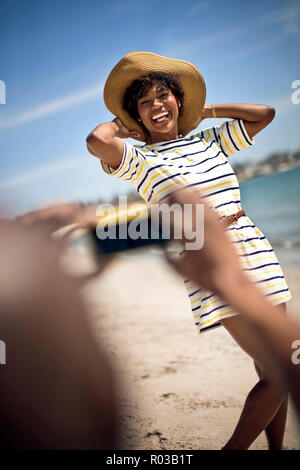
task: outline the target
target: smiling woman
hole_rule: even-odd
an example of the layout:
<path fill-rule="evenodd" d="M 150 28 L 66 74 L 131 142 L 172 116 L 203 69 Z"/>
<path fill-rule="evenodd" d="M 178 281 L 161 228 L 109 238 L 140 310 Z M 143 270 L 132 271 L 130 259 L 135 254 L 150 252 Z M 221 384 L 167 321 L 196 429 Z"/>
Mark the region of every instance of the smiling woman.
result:
<path fill-rule="evenodd" d="M 202 75 L 192 64 L 181 60 L 165 58 L 149 52 L 134 52 L 124 57 L 114 68 L 107 79 L 104 91 L 105 104 L 116 117 L 112 122 L 101 124 L 94 129 L 87 138 L 87 144 L 91 153 L 100 159 L 103 169 L 109 174 L 131 183 L 148 203 L 160 203 L 181 187 L 190 187 L 211 206 L 225 222 L 228 234 L 238 255 L 242 269 L 273 304 L 284 304 L 291 296 L 281 268 L 270 244 L 264 235 L 246 215 L 241 205 L 238 181 L 227 157 L 254 144 L 253 137 L 273 120 L 275 111 L 272 107 L 258 104 L 238 103 L 205 105 L 206 88 Z M 239 423 L 225 449 L 247 449 L 262 430 L 266 430 L 270 448 L 277 449 L 281 448 L 286 416 L 286 401 L 278 384 L 266 366 L 255 341 L 240 325 L 240 315 L 217 294 L 187 279 L 185 283 L 195 324 L 200 334 L 223 324 L 236 341 L 253 358 L 261 380 L 251 391 L 247 400 Z M 203 119 L 213 117 L 230 118 L 219 126 L 206 129 L 191 136 L 187 136 Z M 142 146 L 132 145 L 123 140 L 130 137 L 146 143 Z"/>
<path fill-rule="evenodd" d="M 177 102 L 175 97 L 171 90 L 158 88 L 156 85 L 150 88 L 145 97 L 139 99 L 137 102 L 138 111 L 140 116 L 140 121 L 147 131 L 148 138 L 146 144 L 153 144 L 160 141 L 163 133 L 165 139 L 170 140 L 178 139 L 178 111 L 180 104 Z"/>
<path fill-rule="evenodd" d="M 168 140 L 172 140 L 178 137 L 178 117 L 182 115 L 184 93 L 180 84 L 175 75 L 162 72 L 152 72 L 147 75 L 137 79 L 128 87 L 124 96 L 123 105 L 124 109 L 128 111 L 129 115 L 134 119 L 139 122 L 148 138 L 147 143 L 155 143 L 155 136 L 156 130 L 164 133 L 166 138 L 168 137 L 166 134 L 171 131 L 172 135 L 169 136 Z M 168 127 L 164 126 L 155 127 L 162 123 L 168 123 Z M 161 139 L 160 133 L 158 138 Z"/>

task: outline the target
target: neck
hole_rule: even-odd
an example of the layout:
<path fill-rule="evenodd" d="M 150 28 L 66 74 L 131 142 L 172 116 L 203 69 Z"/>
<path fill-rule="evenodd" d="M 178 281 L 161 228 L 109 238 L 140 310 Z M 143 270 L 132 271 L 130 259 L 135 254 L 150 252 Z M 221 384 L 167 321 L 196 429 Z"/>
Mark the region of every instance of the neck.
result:
<path fill-rule="evenodd" d="M 175 140 L 179 138 L 178 131 L 177 129 L 170 132 L 162 134 L 163 133 L 153 133 L 147 138 L 146 143 L 148 145 L 157 143 L 162 142 L 166 142 L 171 140 Z"/>

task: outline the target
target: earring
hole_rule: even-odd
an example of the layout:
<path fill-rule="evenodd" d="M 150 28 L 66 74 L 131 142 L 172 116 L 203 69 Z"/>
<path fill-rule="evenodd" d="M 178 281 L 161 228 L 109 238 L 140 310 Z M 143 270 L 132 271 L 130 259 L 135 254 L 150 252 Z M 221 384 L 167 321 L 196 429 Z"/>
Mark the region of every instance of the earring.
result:
<path fill-rule="evenodd" d="M 138 122 L 141 122 L 141 120 L 142 119 L 138 118 Z"/>

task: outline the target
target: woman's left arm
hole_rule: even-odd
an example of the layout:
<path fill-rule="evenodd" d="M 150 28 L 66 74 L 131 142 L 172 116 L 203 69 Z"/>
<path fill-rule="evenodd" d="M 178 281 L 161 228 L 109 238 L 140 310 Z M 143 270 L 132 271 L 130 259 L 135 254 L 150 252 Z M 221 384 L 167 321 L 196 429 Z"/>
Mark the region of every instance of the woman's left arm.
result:
<path fill-rule="evenodd" d="M 215 117 L 220 118 L 242 119 L 248 134 L 251 138 L 267 126 L 273 119 L 275 115 L 275 110 L 273 107 L 265 105 L 242 103 L 232 103 L 228 104 L 214 104 L 216 114 L 214 117 L 211 104 L 205 104 L 202 114 L 202 119 Z"/>

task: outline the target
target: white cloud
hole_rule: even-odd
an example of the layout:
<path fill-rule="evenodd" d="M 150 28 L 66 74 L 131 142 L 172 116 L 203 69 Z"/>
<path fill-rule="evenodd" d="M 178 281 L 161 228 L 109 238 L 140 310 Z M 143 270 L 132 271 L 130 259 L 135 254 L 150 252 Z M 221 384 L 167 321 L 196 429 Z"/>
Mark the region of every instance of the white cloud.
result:
<path fill-rule="evenodd" d="M 272 10 L 263 15 L 260 19 L 263 22 L 270 23 L 274 23 L 281 24 L 284 33 L 291 34 L 296 34 L 300 32 L 300 4 L 299 0 L 295 0 L 283 7 Z"/>
<path fill-rule="evenodd" d="M 78 167 L 86 165 L 87 157 L 81 157 L 79 158 L 69 159 L 50 165 L 44 166 L 22 174 L 16 176 L 0 182 L 0 191 L 4 191 L 9 190 L 33 183 L 35 183 L 48 178 Z"/>
<path fill-rule="evenodd" d="M 164 54 L 170 57 L 185 58 L 186 54 L 191 54 L 195 53 L 199 54 L 202 62 L 206 67 L 212 58 L 212 53 L 215 48 L 217 60 L 213 57 L 214 65 L 219 58 L 221 64 L 226 61 L 226 57 L 220 53 L 220 45 L 228 44 L 236 42 L 235 48 L 239 46 L 243 47 L 244 51 L 238 52 L 236 58 L 238 60 L 251 55 L 262 47 L 268 46 L 274 40 L 280 39 L 287 34 L 300 33 L 300 0 L 294 0 L 285 7 L 272 10 L 259 16 L 249 18 L 244 22 L 235 26 L 213 31 L 209 34 L 199 36 L 199 33 L 192 38 L 184 40 L 180 35 L 178 41 L 174 38 L 171 46 L 164 49 Z M 248 43 L 244 42 L 245 35 L 253 33 L 253 30 L 258 30 L 258 21 L 261 25 L 261 28 L 265 29 L 265 23 L 278 23 L 282 28 L 275 28 L 276 36 L 267 38 L 262 40 L 258 40 L 254 37 L 252 42 L 248 48 Z M 187 14 L 195 15 L 205 7 L 206 1 L 196 4 L 187 10 Z M 173 29 L 169 29 L 170 35 L 173 35 Z M 221 49 L 223 53 L 225 49 Z"/>
<path fill-rule="evenodd" d="M 0 130 L 18 126 L 59 112 L 71 107 L 87 102 L 96 98 L 100 97 L 105 82 L 102 82 L 68 95 L 45 103 L 35 108 L 29 109 L 7 119 L 0 119 Z"/>

